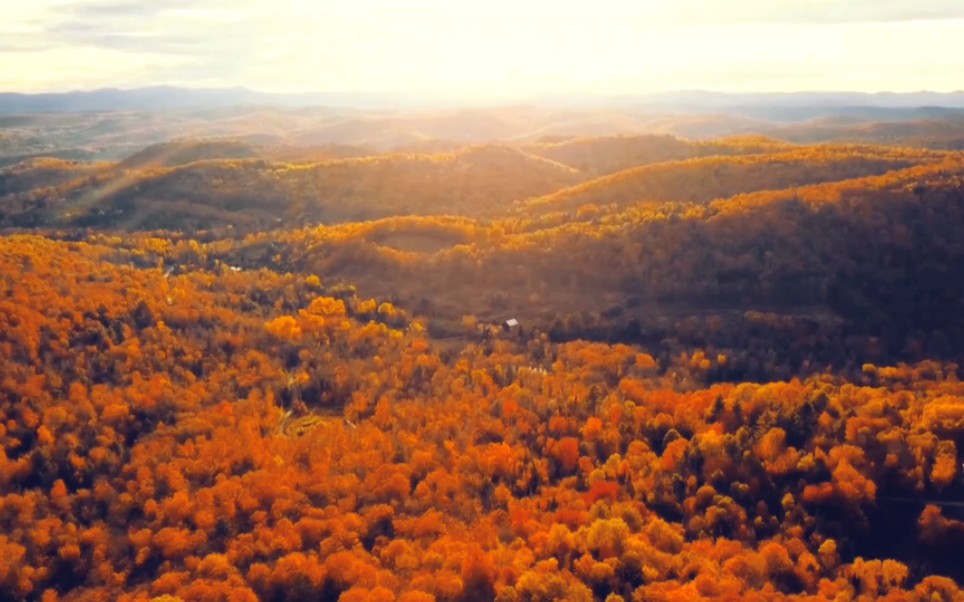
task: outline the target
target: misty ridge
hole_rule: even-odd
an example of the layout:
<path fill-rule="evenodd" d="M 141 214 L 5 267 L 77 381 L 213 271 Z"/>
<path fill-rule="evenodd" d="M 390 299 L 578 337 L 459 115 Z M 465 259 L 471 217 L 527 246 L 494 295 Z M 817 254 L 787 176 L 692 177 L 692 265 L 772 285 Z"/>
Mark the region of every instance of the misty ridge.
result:
<path fill-rule="evenodd" d="M 839 113 L 857 115 L 864 110 L 868 116 L 886 114 L 899 115 L 899 109 L 917 109 L 921 115 L 941 109 L 964 109 L 964 91 L 946 92 L 860 93 L 854 92 L 729 93 L 705 91 L 679 91 L 636 95 L 550 94 L 521 95 L 509 102 L 434 99 L 416 94 L 382 93 L 280 93 L 260 92 L 242 87 L 209 89 L 156 86 L 130 89 L 105 88 L 96 90 L 55 93 L 0 93 L 0 113 L 51 113 L 130 110 L 207 109 L 251 106 L 300 108 L 323 107 L 366 109 L 456 108 L 475 105 L 513 104 L 578 108 L 601 108 L 692 113 L 727 112 L 752 116 L 755 112 L 777 116 L 782 109 L 787 120 Z"/>
<path fill-rule="evenodd" d="M 342 145 L 369 152 L 452 150 L 471 143 L 521 143 L 561 137 L 667 134 L 693 138 L 759 133 L 794 142 L 824 142 L 829 141 L 901 143 L 923 146 L 959 147 L 964 107 L 964 93 L 861 94 L 857 93 L 729 94 L 705 92 L 679 92 L 630 97 L 538 97 L 510 105 L 481 103 L 468 107 L 455 101 L 429 101 L 388 94 L 267 94 L 241 88 L 200 90 L 163 87 L 50 94 L 0 94 L 0 123 L 4 127 L 0 144 L 0 164 L 8 165 L 35 155 L 87 160 L 122 159 L 148 145 L 176 139 L 231 138 L 266 148 Z"/>

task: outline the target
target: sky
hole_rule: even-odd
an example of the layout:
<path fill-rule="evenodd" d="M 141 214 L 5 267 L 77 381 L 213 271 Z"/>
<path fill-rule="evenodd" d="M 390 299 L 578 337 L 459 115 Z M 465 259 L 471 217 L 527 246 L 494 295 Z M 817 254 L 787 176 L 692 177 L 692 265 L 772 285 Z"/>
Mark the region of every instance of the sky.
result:
<path fill-rule="evenodd" d="M 621 95 L 692 89 L 738 92 L 824 90 L 883 91 L 964 90 L 964 2 L 948 0 L 475 0 L 0 0 L 0 91 L 39 92 L 112 87 L 129 88 L 163 84 L 193 87 L 246 87 L 269 92 L 387 92 L 434 98 L 521 99 L 544 94 Z"/>

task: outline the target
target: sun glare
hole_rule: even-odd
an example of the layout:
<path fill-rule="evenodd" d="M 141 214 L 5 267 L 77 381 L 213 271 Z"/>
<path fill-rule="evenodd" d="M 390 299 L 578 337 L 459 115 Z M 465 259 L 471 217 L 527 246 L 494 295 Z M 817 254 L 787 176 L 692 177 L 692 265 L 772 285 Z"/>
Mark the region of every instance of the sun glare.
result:
<path fill-rule="evenodd" d="M 607 0 L 591 3 L 498 0 L 485 3 L 426 1 L 403 4 L 378 0 L 345 3 L 284 0 L 227 5 L 216 0 L 143 6 L 93 1 L 85 2 L 41 2 L 11 6 L 0 26 L 0 86 L 29 90 L 83 88 L 125 81 L 142 85 L 164 83 L 197 86 L 247 86 L 272 91 L 390 91 L 435 97 L 516 98 L 542 94 L 630 94 L 677 89 L 764 90 L 835 89 L 881 90 L 954 89 L 953 74 L 964 70 L 958 44 L 964 33 L 960 11 L 948 5 L 942 19 L 937 7 L 923 8 L 909 3 L 872 9 L 861 3 L 683 0 L 674 3 Z"/>

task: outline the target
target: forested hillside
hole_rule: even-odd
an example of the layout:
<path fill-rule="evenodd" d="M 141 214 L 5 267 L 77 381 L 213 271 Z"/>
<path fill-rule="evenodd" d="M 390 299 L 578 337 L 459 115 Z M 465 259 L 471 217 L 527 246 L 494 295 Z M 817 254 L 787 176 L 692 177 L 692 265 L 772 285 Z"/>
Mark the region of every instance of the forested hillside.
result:
<path fill-rule="evenodd" d="M 396 154 L 308 163 L 286 163 L 257 159 L 208 159 L 170 167 L 145 165 L 137 155 L 112 167 L 87 176 L 88 167 L 76 167 L 72 179 L 63 174 L 59 185 L 26 191 L 14 189 L 4 197 L 11 213 L 6 222 L 12 225 L 85 226 L 103 228 L 192 230 L 230 225 L 248 232 L 285 226 L 370 219 L 390 215 L 489 214 L 516 201 L 553 191 L 581 180 L 578 170 L 509 147 L 481 146 L 443 154 Z M 21 170 L 20 180 L 28 178 L 37 168 L 14 167 L 9 170 L 11 179 Z"/>
<path fill-rule="evenodd" d="M 964 543 L 964 386 L 959 379 L 964 348 L 964 155 L 959 151 L 859 144 L 796 144 L 756 135 L 697 140 L 631 132 L 624 136 L 550 135 L 563 122 L 508 109 L 497 117 L 478 110 L 439 117 L 378 118 L 402 139 L 431 131 L 409 150 L 380 149 L 353 129 L 373 116 L 329 116 L 348 146 L 238 137 L 149 140 L 139 149 L 99 162 L 35 157 L 0 168 L 0 600 L 290 600 L 398 601 L 962 600 L 964 579 L 958 551 Z M 528 119 L 532 132 L 513 141 L 478 141 L 487 129 L 507 137 Z M 264 127 L 279 130 L 306 119 L 302 114 Z"/>

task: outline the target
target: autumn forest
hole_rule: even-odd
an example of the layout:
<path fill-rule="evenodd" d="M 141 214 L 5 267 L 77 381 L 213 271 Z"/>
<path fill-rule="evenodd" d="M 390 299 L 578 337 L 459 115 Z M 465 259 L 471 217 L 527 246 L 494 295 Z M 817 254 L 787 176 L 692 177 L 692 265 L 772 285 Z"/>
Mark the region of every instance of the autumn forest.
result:
<path fill-rule="evenodd" d="M 630 113 L 514 108 L 402 113 L 256 109 L 232 111 L 0 115 L 0 600 L 160 600 L 442 602 L 765 600 L 964 600 L 964 382 L 964 127 L 960 116 L 752 123 L 723 116 L 645 117 Z"/>

